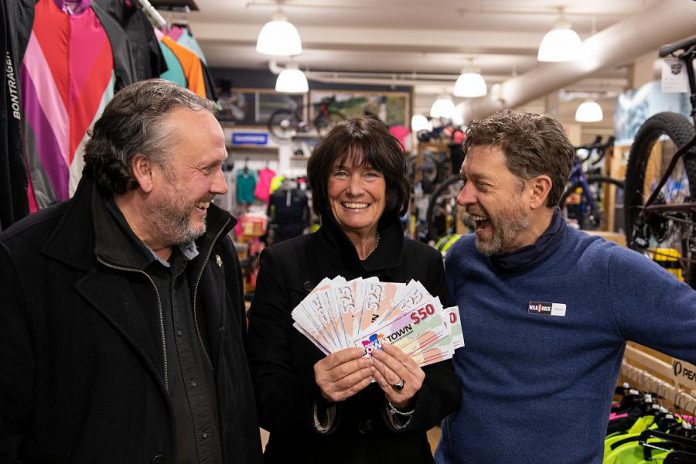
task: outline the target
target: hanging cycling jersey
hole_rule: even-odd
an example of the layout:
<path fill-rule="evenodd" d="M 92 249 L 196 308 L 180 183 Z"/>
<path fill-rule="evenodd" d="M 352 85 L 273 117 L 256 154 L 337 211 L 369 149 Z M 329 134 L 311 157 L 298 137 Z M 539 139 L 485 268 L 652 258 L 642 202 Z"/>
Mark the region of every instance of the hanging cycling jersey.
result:
<path fill-rule="evenodd" d="M 254 203 L 254 194 L 257 181 L 257 174 L 246 166 L 237 172 L 235 183 L 236 183 L 236 196 L 237 204 L 241 205 L 244 204 L 248 205 Z"/>
<path fill-rule="evenodd" d="M 205 57 L 200 46 L 195 38 L 187 27 L 176 26 L 171 29 L 180 29 L 181 33 L 178 38 L 174 39 L 178 43 L 186 47 L 195 53 L 199 58 L 203 64 L 207 64 Z"/>
<path fill-rule="evenodd" d="M 33 0 L 0 0 L 0 52 L 2 56 L 4 73 L 0 73 L 0 232 L 29 213 L 27 191 L 27 175 L 22 153 L 21 130 L 22 115 L 18 64 L 25 48 L 33 19 Z"/>
<path fill-rule="evenodd" d="M 192 51 L 196 54 L 200 60 L 204 78 L 206 93 L 206 98 L 213 101 L 217 101 L 217 96 L 215 90 L 215 85 L 214 80 L 207 66 L 207 61 L 199 44 L 188 26 L 175 26 L 171 29 L 177 29 L 181 30 L 181 34 L 175 40 L 180 44 Z"/>
<path fill-rule="evenodd" d="M 135 82 L 156 77 L 167 70 L 167 65 L 152 25 L 143 12 L 136 7 L 134 2 L 127 0 L 93 0 L 121 26 L 129 38 L 130 50 L 135 71 Z"/>
<path fill-rule="evenodd" d="M 180 62 L 171 49 L 164 43 L 160 41 L 159 45 L 162 53 L 165 59 L 166 63 L 168 69 L 159 76 L 161 78 L 175 83 L 187 89 L 187 80 Z"/>
<path fill-rule="evenodd" d="M 273 232 L 273 243 L 277 243 L 301 235 L 305 229 L 310 225 L 310 212 L 308 198 L 306 192 L 299 189 L 294 181 L 285 181 L 281 186 L 271 194 L 268 207 L 268 214 L 270 223 L 270 227 Z"/>
<path fill-rule="evenodd" d="M 258 171 L 258 181 L 256 184 L 254 192 L 255 197 L 260 200 L 267 203 L 269 200 L 272 180 L 276 176 L 276 172 L 268 168 L 265 168 Z"/>
<path fill-rule="evenodd" d="M 160 41 L 171 50 L 180 63 L 187 80 L 187 88 L 202 97 L 206 98 L 205 78 L 202 67 L 202 63 L 196 54 L 187 48 L 179 44 L 167 36 L 163 36 Z"/>
<path fill-rule="evenodd" d="M 70 8 L 60 0 L 38 0 L 35 6 L 35 18 L 21 70 L 22 97 L 25 114 L 25 148 L 31 181 L 29 198 L 32 211 L 68 198 L 71 192 L 70 186 L 76 186 L 81 176 L 83 163 L 82 154 L 88 131 L 116 90 L 132 82 L 133 71 L 128 42 L 124 32 L 107 14 L 87 0 L 80 0 Z"/>

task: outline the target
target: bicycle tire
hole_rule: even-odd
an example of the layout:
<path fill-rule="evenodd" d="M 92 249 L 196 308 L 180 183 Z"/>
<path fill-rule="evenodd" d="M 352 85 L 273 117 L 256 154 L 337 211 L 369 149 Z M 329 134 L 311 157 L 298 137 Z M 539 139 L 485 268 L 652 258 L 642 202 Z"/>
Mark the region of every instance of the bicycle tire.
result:
<path fill-rule="evenodd" d="M 422 153 L 421 159 L 421 163 L 419 168 L 421 176 L 420 180 L 423 193 L 430 194 L 434 191 L 438 184 L 439 164 L 435 156 L 432 152 L 426 151 Z M 407 175 L 412 186 L 414 186 L 417 172 L 416 171 L 416 162 L 419 155 L 415 154 L 409 156 L 407 159 Z"/>
<path fill-rule="evenodd" d="M 593 198 L 597 204 L 599 210 L 597 215 L 592 211 L 587 210 L 581 202 L 576 209 L 569 209 L 570 205 L 566 204 L 569 197 L 580 188 L 584 199 L 586 195 L 595 197 L 596 192 L 600 192 L 604 193 L 604 184 L 614 185 L 618 189 L 624 190 L 624 183 L 617 179 L 606 176 L 595 175 L 586 177 L 586 182 L 592 191 L 589 194 L 583 191 L 583 182 L 579 180 L 570 185 L 563 194 L 560 200 L 559 204 L 567 220 L 577 220 L 580 230 L 606 230 L 606 216 L 603 210 L 603 198 Z M 595 185 L 595 189 L 591 188 Z"/>
<path fill-rule="evenodd" d="M 270 133 L 277 138 L 287 140 L 291 138 L 299 132 L 301 132 L 304 123 L 295 112 L 287 109 L 280 109 L 273 112 L 270 117 L 267 124 Z"/>
<path fill-rule="evenodd" d="M 429 239 L 436 241 L 443 236 L 456 233 L 457 229 L 458 213 L 462 207 L 456 203 L 456 198 L 461 190 L 459 184 L 462 179 L 458 176 L 452 176 L 439 185 L 433 192 L 429 200 L 426 212 L 426 221 L 428 229 L 428 235 Z"/>
<path fill-rule="evenodd" d="M 320 114 L 315 118 L 314 125 L 318 135 L 324 136 L 337 124 L 342 121 L 346 120 L 346 116 L 337 111 L 329 110 L 327 118 L 325 115 Z"/>
<path fill-rule="evenodd" d="M 664 214 L 653 214 L 647 220 L 643 215 L 643 206 L 652 191 L 652 187 L 646 188 L 646 174 L 655 143 L 663 136 L 667 136 L 676 147 L 680 147 L 692 139 L 696 131 L 688 119 L 677 113 L 663 112 L 652 116 L 643 123 L 637 133 L 630 151 L 626 174 L 625 205 L 626 240 L 629 247 L 643 252 L 652 257 L 659 253 L 658 248 L 678 248 L 684 260 L 680 261 L 684 279 L 691 287 L 696 288 L 696 264 L 689 260 L 696 259 L 696 237 L 695 214 L 686 215 L 684 222 L 676 221 Z M 683 157 L 673 172 L 676 178 L 680 174 L 688 183 L 688 188 L 682 185 L 686 197 L 680 197 L 664 187 L 658 201 L 665 204 L 678 204 L 696 196 L 696 149 L 692 148 Z M 663 174 L 658 171 L 657 180 Z M 672 213 L 673 219 L 678 217 Z"/>

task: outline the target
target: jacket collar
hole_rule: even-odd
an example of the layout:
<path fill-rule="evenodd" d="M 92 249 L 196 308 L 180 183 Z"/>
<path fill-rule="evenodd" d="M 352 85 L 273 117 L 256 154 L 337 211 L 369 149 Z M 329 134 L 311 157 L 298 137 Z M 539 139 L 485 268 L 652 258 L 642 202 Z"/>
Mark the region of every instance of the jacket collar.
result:
<path fill-rule="evenodd" d="M 381 216 L 378 226 L 378 231 L 380 238 L 378 247 L 370 254 L 366 260 L 361 261 L 353 244 L 345 233 L 337 223 L 331 214 L 324 214 L 322 218 L 322 226 L 319 231 L 320 236 L 325 242 L 331 252 L 341 257 L 343 262 L 347 264 L 350 268 L 360 273 L 371 273 L 397 267 L 401 264 L 404 241 L 404 230 L 397 215 Z"/>
<path fill-rule="evenodd" d="M 544 261 L 556 251 L 561 245 L 566 227 L 566 223 L 558 207 L 556 207 L 549 225 L 543 234 L 538 238 L 534 244 L 523 247 L 507 255 L 490 256 L 490 262 L 496 269 L 506 272 L 522 272 L 530 269 L 538 265 Z"/>
<path fill-rule="evenodd" d="M 104 259 L 112 264 L 143 270 L 155 260 L 153 253 L 135 234 L 118 208 L 111 197 L 102 196 L 96 189 L 92 199 L 92 209 L 95 238 L 95 255 Z"/>
<path fill-rule="evenodd" d="M 98 192 L 91 174 L 85 173 L 72 199 L 68 200 L 69 204 L 64 215 L 42 249 L 44 255 L 85 271 L 89 270 L 95 262 L 96 248 L 96 237 L 99 220 L 95 221 L 94 205 L 97 201 L 97 211 L 105 212 L 104 199 Z M 228 213 L 212 203 L 208 210 L 206 233 L 195 241 L 199 250 L 205 255 L 214 244 L 215 240 L 227 232 L 236 224 L 236 220 Z M 115 236 L 122 235 L 121 240 L 134 240 L 144 247 L 131 231 L 129 238 L 119 230 Z"/>

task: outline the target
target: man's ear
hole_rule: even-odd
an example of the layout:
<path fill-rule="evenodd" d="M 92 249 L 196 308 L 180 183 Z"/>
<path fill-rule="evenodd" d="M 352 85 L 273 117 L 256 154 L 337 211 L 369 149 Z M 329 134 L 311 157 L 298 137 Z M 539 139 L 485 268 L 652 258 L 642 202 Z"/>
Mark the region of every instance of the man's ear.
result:
<path fill-rule="evenodd" d="M 133 175 L 140 187 L 145 193 L 149 193 L 153 187 L 153 165 L 150 159 L 143 155 L 138 153 L 132 158 L 131 165 Z"/>
<path fill-rule="evenodd" d="M 546 206 L 548 196 L 552 187 L 552 181 L 549 176 L 544 175 L 540 175 L 529 181 L 529 185 L 531 189 L 530 202 L 530 208 L 535 209 Z"/>

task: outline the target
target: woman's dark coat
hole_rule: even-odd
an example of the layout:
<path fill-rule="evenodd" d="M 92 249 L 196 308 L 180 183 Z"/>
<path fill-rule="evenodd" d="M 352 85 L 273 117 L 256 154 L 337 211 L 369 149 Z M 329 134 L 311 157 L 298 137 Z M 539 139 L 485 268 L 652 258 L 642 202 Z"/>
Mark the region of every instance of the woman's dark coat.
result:
<path fill-rule="evenodd" d="M 385 416 L 385 395 L 376 383 L 338 405 L 335 431 L 320 435 L 314 428 L 313 404 L 321 401 L 312 366 L 325 355 L 292 326 L 291 312 L 324 277 L 342 276 L 348 280 L 358 277 L 377 276 L 381 281 L 406 282 L 412 279 L 418 280 L 445 304 L 448 300 L 442 257 L 437 251 L 427 245 L 404 238 L 399 218 L 380 223 L 378 248 L 362 263 L 353 245 L 333 221 L 326 221 L 318 232 L 283 242 L 262 251 L 255 295 L 250 311 L 249 357 L 262 427 L 270 431 L 270 438 L 265 454 L 267 463 L 387 463 L 426 463 L 434 461 L 425 433 L 460 405 L 460 384 L 448 361 L 424 368 L 426 379 L 415 399 L 415 411 L 408 426 L 400 431 L 394 431 Z"/>

